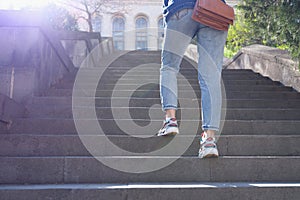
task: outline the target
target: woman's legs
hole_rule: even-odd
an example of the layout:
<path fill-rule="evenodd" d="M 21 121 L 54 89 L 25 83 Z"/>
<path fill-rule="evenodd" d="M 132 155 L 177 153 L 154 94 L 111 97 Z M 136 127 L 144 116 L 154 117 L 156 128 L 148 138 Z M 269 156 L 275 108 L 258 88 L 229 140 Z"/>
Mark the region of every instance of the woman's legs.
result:
<path fill-rule="evenodd" d="M 198 68 L 198 78 L 201 90 L 202 118 L 202 128 L 204 131 L 201 138 L 200 143 L 199 157 L 201 158 L 218 157 L 219 155 L 217 148 L 216 141 L 216 134 L 219 130 L 221 117 L 222 103 L 221 78 L 222 66 L 223 61 L 224 47 L 227 35 L 227 32 L 223 31 L 219 31 L 211 28 L 205 27 L 207 28 L 200 29 L 197 35 L 198 39 L 198 51 L 199 55 Z"/>
<path fill-rule="evenodd" d="M 198 76 L 202 97 L 201 101 L 202 105 L 202 128 L 209 137 L 214 137 L 216 131 L 219 131 L 222 104 L 221 85 L 221 75 L 224 47 L 227 35 L 227 32 L 215 30 L 197 23 L 191 19 L 192 9 L 184 9 L 173 15 L 166 24 L 165 31 L 165 36 L 162 54 L 162 63 L 160 79 L 160 87 L 161 101 L 163 109 L 166 113 L 166 118 L 176 118 L 177 102 L 177 75 L 179 71 L 179 67 L 184 53 L 192 37 L 197 33 L 199 58 L 198 65 Z"/>
<path fill-rule="evenodd" d="M 166 113 L 166 119 L 164 125 L 157 135 L 173 135 L 178 133 L 177 123 L 176 119 L 177 101 L 177 75 L 179 71 L 182 58 L 192 38 L 197 31 L 198 27 L 198 23 L 197 23 L 191 19 L 192 9 L 183 9 L 173 15 L 165 25 L 165 35 L 163 47 L 162 52 L 162 64 L 160 72 L 160 92 L 162 108 Z"/>
<path fill-rule="evenodd" d="M 168 112 L 167 114 L 173 115 L 174 111 L 167 111 L 168 110 L 177 110 L 177 75 L 179 71 L 182 58 L 185 52 L 187 47 L 190 43 L 191 39 L 195 34 L 197 30 L 198 24 L 191 19 L 192 9 L 184 9 L 172 15 L 165 25 L 165 34 L 162 52 L 162 63 L 160 71 L 160 93 L 162 106 L 163 110 Z"/>
<path fill-rule="evenodd" d="M 206 27 L 199 30 L 197 35 L 198 43 L 198 51 L 199 55 L 198 66 L 198 78 L 201 90 L 202 117 L 202 129 L 210 135 L 215 132 L 219 131 L 220 122 L 221 118 L 222 102 L 221 79 L 222 65 L 223 61 L 224 49 L 225 41 L 226 43 L 227 32 L 223 31 L 219 31 L 211 28 Z"/>

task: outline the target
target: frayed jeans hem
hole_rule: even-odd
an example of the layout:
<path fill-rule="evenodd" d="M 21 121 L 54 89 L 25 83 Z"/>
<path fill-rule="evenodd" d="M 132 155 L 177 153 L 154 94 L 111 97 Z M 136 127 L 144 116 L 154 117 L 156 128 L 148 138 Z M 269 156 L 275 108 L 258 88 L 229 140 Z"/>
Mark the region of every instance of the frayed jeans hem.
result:
<path fill-rule="evenodd" d="M 162 109 L 165 113 L 167 110 L 178 110 L 178 108 L 174 106 L 165 106 L 167 107 L 163 107 Z"/>

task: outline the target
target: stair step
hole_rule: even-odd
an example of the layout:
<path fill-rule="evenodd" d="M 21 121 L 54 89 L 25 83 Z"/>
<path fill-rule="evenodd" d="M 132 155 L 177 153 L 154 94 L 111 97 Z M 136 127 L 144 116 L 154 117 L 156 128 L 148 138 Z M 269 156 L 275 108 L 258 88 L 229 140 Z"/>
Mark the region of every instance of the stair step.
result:
<path fill-rule="evenodd" d="M 77 90 L 76 93 L 73 93 L 73 96 L 78 97 L 112 97 L 110 96 L 117 97 L 125 97 L 146 98 L 160 98 L 160 94 L 158 90 L 155 91 L 151 90 L 99 90 L 95 93 L 94 91 L 90 90 Z M 270 91 L 226 91 L 226 99 L 271 99 L 275 98 L 282 99 L 296 99 L 300 101 L 300 94 L 295 92 L 285 91 L 276 91 L 278 92 Z M 190 90 L 178 90 L 178 96 L 183 98 L 194 98 L 196 97 L 200 98 L 201 92 L 197 90 L 196 91 Z M 88 87 L 91 88 L 93 87 Z"/>
<path fill-rule="evenodd" d="M 101 162 L 92 157 L 0 157 L 0 163 L 2 163 L 0 170 L 0 182 L 3 184 L 30 184 L 95 183 L 117 183 L 140 182 L 246 182 L 300 182 L 300 156 L 287 156 L 283 157 L 275 156 L 226 156 L 215 159 L 200 159 L 197 157 L 157 157 L 153 156 L 149 157 L 145 156 L 123 157 L 117 156 L 115 157 L 98 157 L 103 161 Z M 168 165 L 165 169 L 160 167 Z M 115 166 L 118 170 L 110 168 Z M 121 173 L 120 169 L 126 171 Z M 105 166 L 102 162 L 105 162 Z"/>
<path fill-rule="evenodd" d="M 236 75 L 234 74 L 248 75 L 259 74 L 250 69 L 223 69 L 222 72 L 222 74 L 231 74 Z M 104 70 L 109 71 L 115 71 L 113 72 L 122 71 L 127 71 L 133 69 L 134 66 L 117 66 L 113 64 L 111 65 Z M 156 70 L 159 71 L 160 67 L 161 66 L 157 66 L 154 70 L 153 65 L 145 65 L 141 68 L 136 68 L 135 71 L 147 71 L 152 72 Z M 196 71 L 196 69 L 189 63 L 184 60 L 184 64 L 185 66 L 180 69 L 180 72 L 185 71 L 183 72 L 190 71 Z M 82 68 L 81 67 L 80 72 L 87 73 L 91 71 L 97 71 L 100 69 L 94 68 Z M 79 71 L 80 70 L 76 68 L 72 73 L 71 71 L 69 75 L 76 75 Z M 157 64 L 159 63 L 155 62 L 153 63 Z"/>
<path fill-rule="evenodd" d="M 223 81 L 226 88 L 227 85 L 263 85 L 261 86 L 268 85 L 281 85 L 280 83 L 271 81 L 272 80 L 225 80 Z M 138 86 L 142 86 L 146 84 L 144 83 L 158 84 L 160 80 L 153 80 L 145 82 L 145 80 L 144 80 L 138 79 L 140 80 L 119 80 L 121 81 L 111 80 L 104 81 L 99 83 L 99 88 L 101 88 L 101 85 L 110 84 L 114 84 L 116 85 L 118 81 L 118 86 L 119 85 L 130 84 L 135 84 Z M 67 83 L 54 86 L 57 89 L 70 89 L 74 87 L 74 83 Z M 92 88 L 95 84 L 95 82 L 83 82 L 81 83 L 84 88 Z M 194 85 L 198 84 L 198 80 L 190 80 L 188 85 Z M 185 80 L 178 80 L 178 84 L 181 85 L 187 85 Z"/>
<path fill-rule="evenodd" d="M 35 105 L 28 108 L 29 115 L 27 115 L 31 118 L 43 117 L 52 118 L 73 118 L 73 116 L 79 119 L 86 119 L 90 117 L 90 113 L 95 110 L 98 118 L 99 119 L 149 119 L 149 114 L 151 115 L 151 119 L 156 120 L 163 119 L 164 113 L 158 104 L 155 108 L 148 109 L 151 105 L 147 108 L 133 107 L 99 107 L 85 106 L 73 108 L 70 106 L 62 106 L 64 107 L 56 106 L 50 106 L 46 107 L 42 105 Z M 223 113 L 226 114 L 226 120 L 232 120 L 236 119 L 243 120 L 300 120 L 300 109 L 266 109 L 262 108 L 254 109 L 238 109 L 226 108 L 228 109 L 223 109 Z M 194 108 L 183 108 L 178 110 L 178 112 L 190 113 L 187 116 L 185 113 L 185 120 L 194 119 L 201 111 Z M 76 110 L 76 112 L 72 111 Z"/>
<path fill-rule="evenodd" d="M 152 72 L 145 71 L 147 72 L 127 72 L 129 73 L 123 72 L 117 72 L 119 73 L 113 72 L 108 72 L 102 75 L 101 74 L 101 79 L 97 73 L 93 74 L 87 74 L 89 73 L 85 74 L 87 75 L 81 74 L 77 76 L 82 78 L 86 76 L 85 83 L 91 83 L 100 81 L 104 83 L 107 82 L 112 81 L 116 82 L 117 81 L 127 81 L 138 82 L 139 84 L 139 80 L 144 80 L 148 82 L 156 82 L 159 78 L 160 75 L 159 72 Z M 222 77 L 223 81 L 236 80 L 261 81 L 267 81 L 271 82 L 270 78 L 259 76 L 261 75 L 233 75 L 227 74 L 229 75 L 222 75 Z M 181 76 L 178 76 L 178 79 L 179 83 L 185 80 L 192 81 L 190 82 L 198 81 L 198 77 L 194 74 L 196 73 L 191 71 L 192 72 L 185 73 Z M 76 76 L 71 76 L 73 77 L 68 77 L 63 79 L 60 83 L 74 83 Z"/>
<path fill-rule="evenodd" d="M 230 86 L 226 86 L 225 88 L 226 94 L 229 94 L 233 92 L 273 92 L 273 93 L 280 92 L 288 92 L 295 93 L 291 88 L 287 87 L 269 86 L 270 85 L 262 86 L 255 86 L 257 85 L 251 86 L 246 85 L 236 86 L 232 85 Z M 118 85 L 118 90 L 116 91 L 141 91 L 145 92 L 150 91 L 156 93 L 160 92 L 159 91 L 159 86 L 157 85 L 146 85 L 141 87 L 141 88 L 136 85 L 132 84 L 126 84 L 122 85 Z M 85 90 L 80 93 L 76 94 L 76 96 L 86 96 L 86 94 L 89 94 L 89 96 L 97 96 L 102 95 L 100 94 L 104 92 L 115 91 L 114 89 L 116 85 L 112 84 L 109 84 L 105 85 L 101 85 L 101 91 L 100 89 L 96 90 L 96 94 L 92 89 L 88 90 Z M 72 96 L 73 92 L 73 89 L 56 89 L 52 88 L 47 91 L 46 97 L 47 96 Z M 178 87 L 178 91 L 181 92 L 183 91 L 188 92 L 195 92 L 200 94 L 200 92 L 199 85 L 179 85 Z"/>
<path fill-rule="evenodd" d="M 266 99 L 253 99 L 249 100 L 245 99 L 230 99 L 226 101 L 227 105 L 227 108 L 300 108 L 299 100 L 291 99 L 282 99 L 278 100 L 270 99 L 264 100 Z M 51 96 L 47 97 L 33 97 L 28 103 L 36 105 L 54 105 L 59 107 L 64 106 L 72 105 L 72 97 L 68 96 Z M 98 97 L 94 97 L 95 101 L 95 106 L 100 107 L 107 107 L 111 106 L 111 101 L 113 100 L 115 106 L 124 107 L 128 106 L 128 98 L 120 98 Z M 141 107 L 149 107 L 149 105 L 160 104 L 160 98 L 146 98 L 148 99 L 135 98 L 131 97 L 130 100 L 130 106 Z M 81 106 L 86 106 L 90 101 L 90 97 L 75 97 L 77 98 L 76 102 L 79 102 Z M 189 99 L 179 98 L 179 101 L 185 104 L 190 101 Z M 201 99 L 197 99 L 200 104 Z M 32 105 L 27 106 L 30 108 Z"/>
<path fill-rule="evenodd" d="M 160 71 L 160 66 L 157 62 L 153 65 L 147 65 L 149 66 L 144 65 L 143 67 L 136 68 L 135 69 L 133 65 L 129 66 L 111 66 L 104 68 L 98 68 L 82 69 L 79 71 L 65 75 L 63 80 L 74 80 L 78 73 L 89 78 L 94 78 L 98 79 L 101 71 L 102 79 L 108 78 L 107 74 L 112 77 L 118 77 L 122 76 L 126 74 L 126 78 L 138 78 L 139 75 L 142 78 L 150 77 L 152 78 L 159 77 Z M 258 73 L 254 73 L 253 71 L 237 70 L 222 70 L 222 77 L 225 79 L 229 79 L 233 78 L 240 79 L 242 78 L 247 79 L 257 78 L 264 79 L 268 79 L 268 78 Z M 181 66 L 185 66 L 180 69 L 179 74 L 180 74 L 188 78 L 193 78 L 197 79 L 197 70 L 189 63 L 185 63 Z M 180 78 L 181 76 L 177 77 Z"/>
<path fill-rule="evenodd" d="M 300 128 L 300 120 L 226 120 L 222 132 L 223 135 L 292 135 L 298 135 Z M 125 135 L 123 131 L 131 131 L 131 134 L 137 132 L 136 129 L 142 129 L 145 131 L 140 134 L 147 135 L 155 135 L 162 124 L 162 120 L 107 120 L 95 120 L 89 119 L 87 120 L 78 120 L 78 124 L 83 128 L 85 128 L 86 134 L 96 134 L 119 135 Z M 58 134 L 56 135 L 65 134 L 77 134 L 73 119 L 68 119 L 39 118 L 35 119 L 18 119 L 14 120 L 9 130 L 6 125 L 0 123 L 0 133 L 4 134 L 7 133 L 14 134 L 12 133 L 23 134 Z M 199 125 L 198 132 L 201 132 L 200 128 L 201 126 L 201 121 L 195 120 L 182 120 L 180 125 L 184 124 L 185 128 L 190 127 L 194 128 Z M 93 127 L 96 124 L 100 124 L 101 129 Z M 195 135 L 189 131 L 183 134 Z M 147 128 L 143 127 L 147 125 Z"/>
<path fill-rule="evenodd" d="M 252 71 L 254 70 L 246 69 L 224 69 L 226 70 L 222 70 L 222 74 L 227 75 L 248 75 L 259 74 Z M 118 72 L 128 72 L 126 71 L 131 70 L 136 66 L 131 65 L 127 65 L 119 66 L 112 63 L 110 66 L 105 69 L 105 71 Z M 134 71 L 132 72 L 139 71 L 147 71 L 151 73 L 152 72 L 159 72 L 160 65 L 159 67 L 157 64 L 157 68 L 154 68 L 153 65 L 147 65 L 149 66 L 144 65 L 142 68 L 134 69 Z M 181 67 L 180 72 L 184 73 L 187 72 L 196 71 L 196 69 L 189 63 L 185 61 L 184 62 L 184 67 Z M 88 74 L 91 72 L 99 71 L 99 69 L 95 68 L 83 68 L 81 69 L 74 72 L 76 73 L 73 72 L 74 77 L 78 72 L 82 73 L 86 73 Z M 154 62 L 152 63 L 159 64 L 158 62 Z M 142 60 L 139 60 L 140 63 L 142 63 Z"/>
<path fill-rule="evenodd" d="M 11 200 L 26 199 L 44 199 L 67 200 L 81 200 L 85 199 L 94 200 L 105 200 L 109 199 L 118 200 L 134 200 L 141 199 L 145 200 L 162 199 L 182 200 L 183 199 L 200 199 L 219 200 L 229 199 L 233 200 L 250 199 L 264 199 L 281 200 L 285 199 L 294 200 L 298 200 L 300 195 L 300 183 L 287 183 L 275 182 L 265 183 L 255 182 L 219 183 L 211 182 L 207 183 L 195 182 L 170 182 L 168 183 L 139 183 L 117 184 L 49 184 L 45 185 L 41 184 L 37 185 L 6 185 L 0 186 L 0 195 L 6 200 Z"/>
<path fill-rule="evenodd" d="M 0 156 L 89 156 L 90 154 L 86 149 L 77 135 L 38 135 L 16 134 L 2 134 L 0 137 Z M 225 156 L 300 156 L 300 136 L 298 135 L 273 136 L 267 135 L 222 135 L 218 141 L 218 147 L 220 155 Z M 172 137 L 154 137 L 142 138 L 137 135 L 135 136 L 92 136 L 84 136 L 85 140 L 91 141 L 91 144 L 97 145 L 106 146 L 105 141 L 106 137 L 117 146 L 127 151 L 139 153 L 150 152 L 160 149 L 169 144 L 174 138 Z M 178 135 L 179 144 L 185 145 L 187 142 L 192 141 L 191 145 L 183 155 L 184 156 L 196 156 L 198 152 L 200 136 L 186 136 Z M 97 156 L 111 156 L 130 155 L 125 152 L 113 151 L 107 148 L 103 151 L 96 153 Z M 177 153 L 175 148 L 174 150 L 164 153 L 163 156 L 175 156 Z M 157 156 L 161 154 L 157 152 Z"/>
<path fill-rule="evenodd" d="M 158 77 L 160 74 L 160 70 L 159 68 L 153 69 L 143 69 L 133 70 L 129 68 L 125 69 L 121 68 L 117 69 L 112 69 L 108 68 L 103 72 L 105 76 L 107 74 L 108 74 L 112 76 L 112 77 L 119 78 L 126 74 L 126 78 L 133 79 L 155 78 L 156 74 Z M 226 79 L 230 79 L 234 78 L 239 79 L 269 79 L 257 73 L 232 73 L 224 71 L 222 73 L 222 78 Z M 194 79 L 192 78 L 197 79 L 198 77 L 195 69 L 182 69 L 179 73 L 185 76 L 188 76 L 185 78 Z M 98 79 L 99 77 L 97 73 L 91 73 L 94 72 L 98 72 L 100 71 L 96 69 L 95 71 L 91 70 L 83 71 L 85 70 L 80 70 L 80 75 L 85 75 L 92 79 Z M 67 80 L 74 81 L 75 78 L 78 74 L 78 72 L 74 73 L 72 73 L 64 75 L 63 81 Z M 100 77 L 104 79 L 106 78 L 108 79 L 109 77 L 104 76 Z M 181 77 L 182 76 L 177 77 L 180 79 Z"/>
<path fill-rule="evenodd" d="M 85 70 L 81 70 L 79 71 L 80 75 L 86 76 L 93 79 L 93 78 L 98 79 L 99 77 L 99 72 L 103 72 L 103 76 L 100 77 L 104 79 L 107 78 L 106 75 L 109 75 L 116 78 L 122 76 L 126 73 L 126 77 L 136 78 L 140 77 L 147 78 L 145 77 L 150 78 L 148 77 L 154 78 L 159 77 L 160 72 L 159 68 L 144 69 L 132 70 L 132 67 L 117 67 L 113 68 L 109 67 L 109 68 L 105 69 L 105 71 L 97 69 L 91 70 L 92 69 Z M 252 72 L 246 72 L 242 71 L 236 72 L 228 72 L 227 70 L 223 70 L 222 73 L 222 78 L 224 79 L 228 79 L 235 78 L 239 79 L 243 78 L 248 79 L 256 78 L 265 79 L 270 79 L 266 77 L 265 77 L 260 74 Z M 186 69 L 181 69 L 179 73 L 187 78 L 192 78 L 196 79 L 198 78 L 197 74 L 197 70 L 193 68 L 190 68 Z M 78 76 L 78 73 L 68 74 L 61 80 L 75 80 L 75 77 Z M 181 76 L 177 77 L 181 79 Z"/>

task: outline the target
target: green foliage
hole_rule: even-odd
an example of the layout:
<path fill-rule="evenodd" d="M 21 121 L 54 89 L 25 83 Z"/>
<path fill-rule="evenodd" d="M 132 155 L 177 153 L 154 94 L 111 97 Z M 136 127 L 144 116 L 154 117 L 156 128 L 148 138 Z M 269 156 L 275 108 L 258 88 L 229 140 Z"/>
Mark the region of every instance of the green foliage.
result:
<path fill-rule="evenodd" d="M 236 20 L 234 26 L 231 27 L 228 33 L 228 39 L 226 47 L 233 54 L 237 52 L 241 47 L 253 44 L 260 44 L 289 50 L 293 58 L 300 61 L 300 0 L 241 0 L 241 1 L 236 10 Z"/>
<path fill-rule="evenodd" d="M 227 43 L 226 42 L 225 52 L 225 56 L 227 57 L 231 57 L 235 55 L 240 49 L 241 47 L 249 45 L 254 43 L 254 37 L 253 39 L 249 36 L 253 34 L 250 33 L 250 30 L 244 20 L 240 15 L 241 14 L 237 14 L 234 26 L 231 26 L 228 32 Z"/>
<path fill-rule="evenodd" d="M 78 26 L 77 21 L 67 10 L 62 7 L 58 6 L 54 4 L 49 4 L 44 10 L 45 14 L 46 12 L 47 19 L 53 28 L 53 29 L 60 30 L 76 31 L 78 30 Z"/>

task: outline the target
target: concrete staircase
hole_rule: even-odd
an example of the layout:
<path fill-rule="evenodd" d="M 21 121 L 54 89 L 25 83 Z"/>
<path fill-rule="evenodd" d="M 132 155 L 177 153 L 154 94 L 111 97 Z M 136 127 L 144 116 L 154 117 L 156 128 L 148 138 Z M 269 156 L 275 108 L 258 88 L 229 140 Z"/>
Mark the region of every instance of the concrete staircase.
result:
<path fill-rule="evenodd" d="M 76 117 L 72 111 L 72 90 L 76 74 L 71 74 L 63 79 L 61 83 L 48 90 L 47 96 L 33 98 L 27 107 L 30 113 L 27 118 L 16 119 L 9 129 L 0 123 L 0 196 L 0 200 L 17 199 L 81 199 L 229 199 L 300 199 L 300 94 L 290 88 L 247 70 L 224 70 L 222 74 L 226 92 L 227 104 L 224 108 L 224 125 L 218 144 L 221 156 L 217 159 L 198 159 L 199 137 L 201 130 L 197 114 L 200 111 L 193 106 L 200 105 L 200 94 L 197 83 L 197 73 L 190 62 L 183 60 L 181 72 L 189 84 L 180 77 L 179 82 L 179 103 L 186 106 L 179 110 L 179 120 L 182 125 L 180 134 L 174 138 L 170 137 L 154 137 L 155 133 L 162 125 L 163 113 L 160 108 L 158 84 L 160 56 L 159 52 L 131 52 L 120 57 L 106 69 L 98 85 L 95 98 L 93 98 L 94 91 L 85 90 L 73 95 L 77 102 Z M 164 162 L 176 158 L 178 152 L 168 151 L 163 154 L 157 153 L 150 156 L 139 156 L 162 148 L 170 144 L 176 137 L 182 146 L 191 140 L 191 144 L 181 156 L 165 168 L 145 173 L 127 173 L 108 167 L 106 163 L 124 163 L 130 167 L 139 169 L 138 165 L 142 166 L 148 162 Z M 77 132 L 73 118 L 84 124 L 94 121 L 87 116 L 90 111 L 95 111 L 102 132 L 86 125 L 84 136 L 95 145 L 108 145 L 102 142 L 107 138 L 114 144 L 121 148 L 134 153 L 120 153 L 107 148 L 92 153 L 105 161 L 106 165 L 99 161 L 87 150 Z M 90 89 L 98 77 L 95 69 L 86 69 L 81 72 L 89 74 L 84 86 Z M 156 62 L 155 68 L 146 68 L 128 73 L 134 66 Z M 130 130 L 132 120 L 138 127 L 134 133 L 126 134 L 126 130 Z M 198 135 L 182 126 L 194 127 Z M 194 93 L 190 90 L 189 85 L 194 89 Z M 149 127 L 144 129 L 140 132 L 141 127 Z M 190 113 L 187 117 L 184 113 Z"/>

